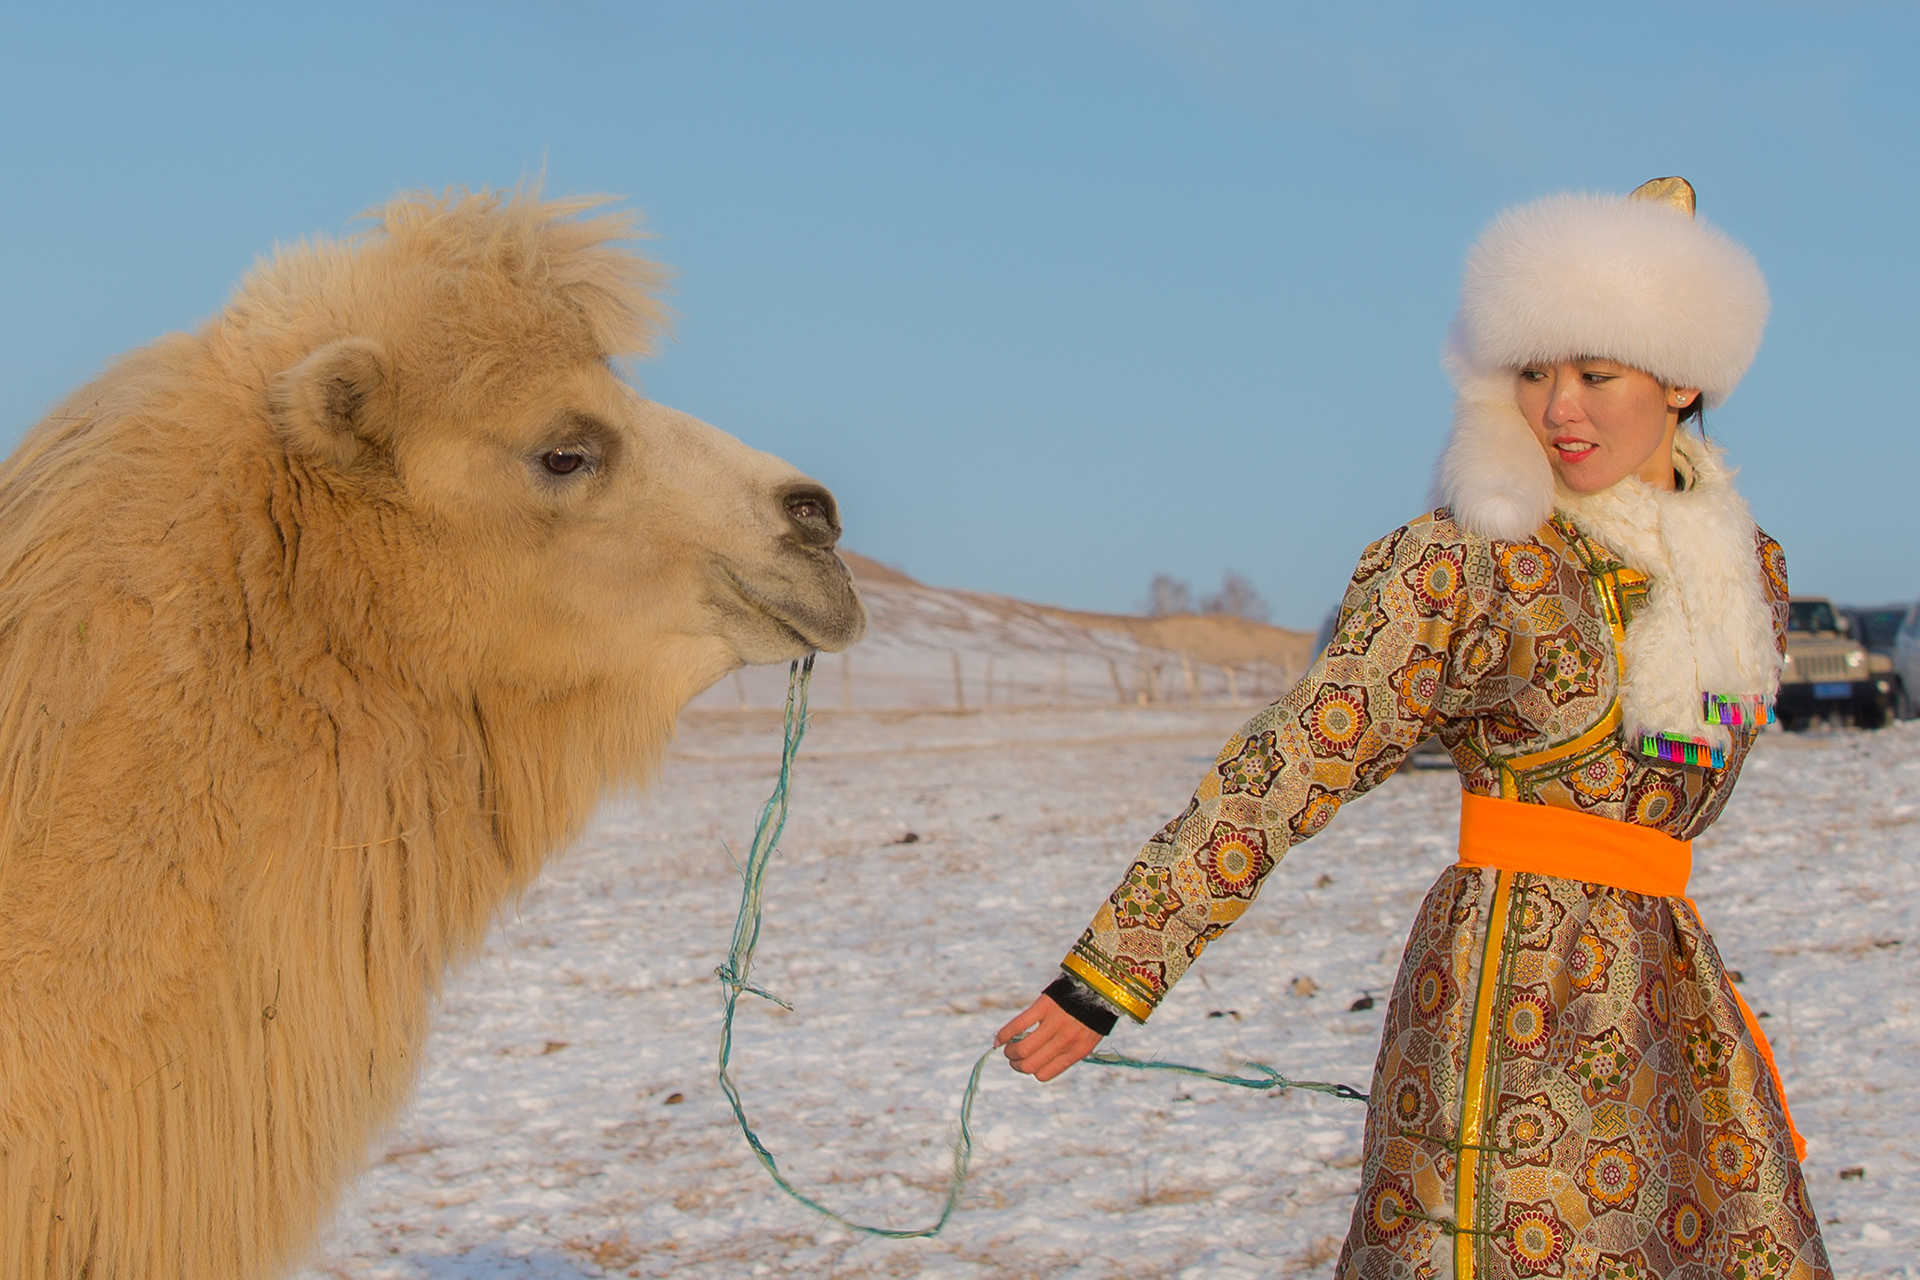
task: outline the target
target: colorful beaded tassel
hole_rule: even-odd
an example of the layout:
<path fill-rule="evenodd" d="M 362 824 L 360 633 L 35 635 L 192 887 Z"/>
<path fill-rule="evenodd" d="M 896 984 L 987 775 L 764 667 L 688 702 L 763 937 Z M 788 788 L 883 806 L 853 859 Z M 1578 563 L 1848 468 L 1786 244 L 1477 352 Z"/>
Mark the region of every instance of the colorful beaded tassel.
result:
<path fill-rule="evenodd" d="M 1725 763 L 1725 752 L 1702 739 L 1683 737 L 1674 733 L 1643 734 L 1640 745 L 1642 754 L 1669 762 L 1723 769 Z"/>
<path fill-rule="evenodd" d="M 1724 695 L 1703 692 L 1703 714 L 1706 723 L 1754 731 L 1776 721 L 1774 696 L 1769 694 Z M 1709 767 L 1717 769 L 1725 767 L 1725 751 L 1700 737 L 1672 732 L 1642 734 L 1638 750 L 1644 755 L 1667 762 Z"/>
<path fill-rule="evenodd" d="M 1726 695 L 1703 693 L 1703 709 L 1706 722 L 1732 727 L 1758 727 L 1775 722 L 1774 697 L 1766 694 Z"/>

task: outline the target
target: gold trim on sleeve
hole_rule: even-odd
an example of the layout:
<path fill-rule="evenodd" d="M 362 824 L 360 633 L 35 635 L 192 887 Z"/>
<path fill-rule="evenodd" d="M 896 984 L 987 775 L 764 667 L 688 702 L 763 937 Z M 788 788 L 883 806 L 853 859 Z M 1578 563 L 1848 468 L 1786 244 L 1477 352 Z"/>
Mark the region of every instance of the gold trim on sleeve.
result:
<path fill-rule="evenodd" d="M 1102 971 L 1095 960 L 1082 955 L 1077 945 L 1061 962 L 1064 968 L 1138 1023 L 1145 1023 L 1153 1010 L 1154 1004 L 1125 987 Z"/>

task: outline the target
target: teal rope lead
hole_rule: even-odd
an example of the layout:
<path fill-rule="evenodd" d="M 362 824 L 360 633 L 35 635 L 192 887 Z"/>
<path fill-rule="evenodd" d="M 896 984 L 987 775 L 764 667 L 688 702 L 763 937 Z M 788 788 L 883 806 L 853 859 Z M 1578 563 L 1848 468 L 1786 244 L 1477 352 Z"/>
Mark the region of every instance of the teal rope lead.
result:
<path fill-rule="evenodd" d="M 1369 1102 L 1369 1095 L 1349 1085 L 1330 1082 L 1292 1080 L 1268 1065 L 1251 1061 L 1246 1064 L 1255 1075 L 1246 1076 L 1210 1071 L 1202 1068 L 1156 1060 L 1137 1059 L 1101 1049 L 1090 1054 L 1083 1061 L 1097 1065 L 1145 1070 L 1165 1071 L 1262 1092 L 1276 1093 L 1294 1089 L 1322 1093 L 1352 1101 Z"/>
<path fill-rule="evenodd" d="M 930 1238 L 943 1230 L 955 1211 L 969 1170 L 974 1140 L 970 1122 L 984 1069 L 998 1049 L 991 1046 L 975 1060 L 961 1102 L 949 1186 L 940 1213 L 931 1225 L 915 1229 L 882 1228 L 855 1222 L 800 1191 L 779 1169 L 776 1158 L 752 1127 L 730 1073 L 734 1022 L 739 997 L 746 992 L 791 1009 L 792 1005 L 748 980 L 761 929 L 765 875 L 788 817 L 792 770 L 807 723 L 807 698 L 814 661 L 812 654 L 792 664 L 784 720 L 784 742 L 776 786 L 761 811 L 742 873 L 743 889 L 727 959 L 714 970 L 725 991 L 717 1076 L 737 1124 L 759 1163 L 782 1191 L 802 1205 L 860 1235 L 895 1240 Z M 1348 1085 L 1316 1081 L 1296 1081 L 1261 1063 L 1249 1063 L 1251 1075 L 1239 1076 L 1175 1063 L 1136 1059 L 1102 1049 L 1083 1060 L 1103 1066 L 1168 1072 L 1272 1094 L 1296 1088 L 1367 1103 L 1368 1095 Z"/>

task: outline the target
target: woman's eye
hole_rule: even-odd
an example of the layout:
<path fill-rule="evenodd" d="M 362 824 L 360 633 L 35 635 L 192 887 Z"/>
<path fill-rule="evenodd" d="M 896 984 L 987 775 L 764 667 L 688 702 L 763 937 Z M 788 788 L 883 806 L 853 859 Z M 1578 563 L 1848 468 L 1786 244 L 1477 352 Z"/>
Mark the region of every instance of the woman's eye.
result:
<path fill-rule="evenodd" d="M 542 464 L 549 473 L 556 475 L 567 475 L 573 473 L 585 464 L 586 456 L 581 450 L 566 448 L 558 448 L 546 452 L 542 457 Z"/>

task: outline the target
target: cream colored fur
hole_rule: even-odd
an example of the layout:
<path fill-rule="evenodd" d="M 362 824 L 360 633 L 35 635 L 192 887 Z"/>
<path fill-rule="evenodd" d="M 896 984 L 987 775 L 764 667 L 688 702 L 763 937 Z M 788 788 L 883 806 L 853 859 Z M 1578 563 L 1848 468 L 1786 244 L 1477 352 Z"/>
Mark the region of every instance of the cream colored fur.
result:
<path fill-rule="evenodd" d="M 1532 535 L 1558 505 L 1577 525 L 1651 580 L 1650 599 L 1626 632 L 1627 678 L 1621 693 L 1624 733 L 1630 742 L 1643 733 L 1670 732 L 1728 747 L 1728 730 L 1704 722 L 1701 694 L 1773 694 L 1781 665 L 1757 558 L 1756 526 L 1719 448 L 1695 435 L 1681 431 L 1674 447 L 1692 482 L 1686 490 L 1663 491 L 1630 476 L 1598 494 L 1582 495 L 1556 487 L 1543 450 L 1517 410 L 1482 401 L 1466 401 L 1437 474 L 1440 497 L 1464 527 L 1490 537 L 1516 541 Z"/>
<path fill-rule="evenodd" d="M 56 409 L 0 469 L 0 1275 L 12 1280 L 223 1280 L 279 1274 L 294 1262 L 411 1088 L 435 993 L 449 967 L 474 951 L 495 915 L 580 828 L 605 792 L 650 774 L 681 705 L 732 667 L 856 640 L 865 619 L 833 543 L 832 500 L 786 464 L 633 393 L 608 360 L 647 349 L 659 324 L 655 270 L 622 247 L 626 222 L 526 193 L 398 199 L 358 238 L 297 245 L 259 266 L 208 325 L 131 353 Z M 540 462 L 555 447 L 584 452 L 593 465 L 555 477 Z"/>
<path fill-rule="evenodd" d="M 1463 340 L 1457 323 L 1442 361 L 1455 381 L 1457 395 L 1450 438 L 1439 460 L 1433 487 L 1436 501 L 1451 508 L 1467 528 L 1488 537 L 1517 542 L 1531 536 L 1552 514 L 1556 486 L 1549 459 L 1520 411 L 1515 398 L 1515 370 L 1507 368 L 1484 371 L 1474 368 L 1462 348 Z"/>
<path fill-rule="evenodd" d="M 1576 525 L 1652 580 L 1649 602 L 1628 627 L 1624 649 L 1628 675 L 1621 692 L 1623 730 L 1630 743 L 1644 733 L 1668 732 L 1703 739 L 1723 750 L 1732 745 L 1727 727 L 1703 723 L 1702 692 L 1730 695 L 1773 695 L 1781 669 L 1770 604 L 1764 594 L 1755 523 L 1720 449 L 1696 436 L 1684 432 L 1674 444 L 1683 468 L 1692 470 L 1691 484 L 1684 490 L 1657 490 L 1632 476 L 1597 494 L 1560 493 L 1560 505 Z"/>
<path fill-rule="evenodd" d="M 1758 350 L 1770 306 L 1765 282 L 1748 251 L 1714 227 L 1664 203 L 1620 196 L 1566 194 L 1545 198 L 1502 214 L 1472 246 L 1464 272 L 1457 350 L 1467 366 L 1480 372 L 1511 370 L 1528 361 L 1604 357 L 1647 371 L 1668 385 L 1700 388 L 1709 408 L 1721 403 L 1741 379 Z"/>

